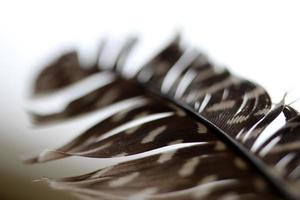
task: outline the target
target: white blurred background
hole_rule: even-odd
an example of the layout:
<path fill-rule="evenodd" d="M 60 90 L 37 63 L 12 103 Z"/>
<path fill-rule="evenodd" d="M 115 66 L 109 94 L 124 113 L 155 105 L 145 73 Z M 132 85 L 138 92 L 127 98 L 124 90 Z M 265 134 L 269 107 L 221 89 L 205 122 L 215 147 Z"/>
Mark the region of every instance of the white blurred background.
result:
<path fill-rule="evenodd" d="M 269 91 L 275 102 L 278 102 L 285 92 L 289 93 L 287 100 L 290 102 L 300 97 L 299 75 L 300 57 L 300 1 L 255 0 L 247 1 L 233 0 L 221 1 L 213 0 L 177 1 L 173 0 L 157 1 L 143 1 L 135 0 L 119 1 L 113 0 L 107 1 L 93 0 L 83 1 L 65 0 L 37 1 L 30 0 L 24 1 L 9 0 L 5 1 L 0 0 L 0 141 L 0 199 L 73 199 L 67 194 L 50 190 L 43 183 L 32 183 L 31 180 L 46 176 L 68 176 L 98 168 L 102 164 L 94 160 L 80 160 L 75 158 L 36 166 L 24 166 L 20 160 L 21 156 L 31 154 L 46 148 L 53 148 L 65 142 L 70 137 L 79 133 L 97 121 L 97 117 L 93 116 L 88 120 L 79 120 L 45 128 L 33 129 L 25 110 L 31 82 L 34 74 L 49 60 L 60 54 L 64 50 L 77 47 L 83 60 L 88 60 L 90 54 L 94 52 L 101 38 L 106 37 L 122 37 L 134 34 L 140 35 L 141 42 L 135 52 L 135 57 L 131 58 L 131 63 L 137 65 L 141 63 L 170 38 L 178 29 L 182 30 L 184 37 L 192 44 L 203 50 L 219 63 L 225 64 L 235 73 L 260 83 Z M 299 108 L 299 101 L 293 105 Z"/>

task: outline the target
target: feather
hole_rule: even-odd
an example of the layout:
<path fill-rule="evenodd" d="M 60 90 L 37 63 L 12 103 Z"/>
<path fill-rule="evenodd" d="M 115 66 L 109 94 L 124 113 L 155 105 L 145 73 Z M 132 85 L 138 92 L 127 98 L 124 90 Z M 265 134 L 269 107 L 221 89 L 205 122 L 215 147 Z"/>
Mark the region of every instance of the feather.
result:
<path fill-rule="evenodd" d="M 180 38 L 177 34 L 169 45 L 141 68 L 130 80 L 121 76 L 124 62 L 136 40 L 130 40 L 124 46 L 116 60 L 109 70 L 116 78 L 111 82 L 68 103 L 61 112 L 45 115 L 32 113 L 38 124 L 56 120 L 61 121 L 138 97 L 144 99 L 143 103 L 120 109 L 118 113 L 113 113 L 68 143 L 54 150 L 44 152 L 26 161 L 30 164 L 65 158 L 69 156 L 78 156 L 100 158 L 122 157 L 122 163 L 80 176 L 48 181 L 53 188 L 68 190 L 84 199 L 246 199 L 264 199 L 287 198 L 295 199 L 300 196 L 298 181 L 300 177 L 299 156 L 299 143 L 297 135 L 300 116 L 296 110 L 285 104 L 284 99 L 273 107 L 268 93 L 259 85 L 232 74 L 226 69 L 221 69 L 211 62 L 207 56 L 195 49 L 185 49 L 180 43 Z M 268 128 L 280 115 L 284 115 L 286 119 L 285 125 L 262 140 Z M 52 91 L 80 80 L 75 78 L 63 84 L 58 82 L 49 87 Z M 44 70 L 36 80 L 44 80 L 47 76 L 54 77 L 56 72 Z M 56 69 L 65 64 L 55 64 Z M 76 74 L 69 73 L 70 78 Z M 49 89 L 45 88 L 38 91 Z"/>

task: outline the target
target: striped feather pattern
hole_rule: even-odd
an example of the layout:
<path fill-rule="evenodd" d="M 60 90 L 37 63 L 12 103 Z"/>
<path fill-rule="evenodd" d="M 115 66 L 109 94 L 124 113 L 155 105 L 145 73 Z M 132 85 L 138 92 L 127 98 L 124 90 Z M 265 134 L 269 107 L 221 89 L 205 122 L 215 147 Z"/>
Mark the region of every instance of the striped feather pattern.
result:
<path fill-rule="evenodd" d="M 122 103 L 129 106 L 119 107 L 118 112 L 112 112 L 107 118 L 90 128 L 68 143 L 51 151 L 46 151 L 25 161 L 29 163 L 45 162 L 72 156 L 107 158 L 121 157 L 126 160 L 119 164 L 80 176 L 47 180 L 52 187 L 70 191 L 82 199 L 274 199 L 278 198 L 295 199 L 300 196 L 298 182 L 300 177 L 299 152 L 300 143 L 296 134 L 299 128 L 300 120 L 299 113 L 291 107 L 286 105 L 284 99 L 274 106 L 267 92 L 259 85 L 231 74 L 228 70 L 218 67 L 205 55 L 196 49 L 186 48 L 181 44 L 180 36 L 176 36 L 172 42 L 128 80 L 121 74 L 124 61 L 137 40 L 129 39 L 121 49 L 113 65 L 107 70 L 97 64 L 87 70 L 81 66 L 75 53 L 67 54 L 61 57 L 53 64 L 43 70 L 37 78 L 35 89 L 37 95 L 69 87 L 95 73 L 107 73 L 113 77 L 111 81 L 80 97 L 68 102 L 62 111 L 48 114 L 31 113 L 38 125 L 50 122 L 59 122 L 110 106 Z M 268 127 L 282 114 L 286 120 L 285 125 L 271 134 L 267 134 Z M 133 102 L 129 105 L 127 101 Z"/>

